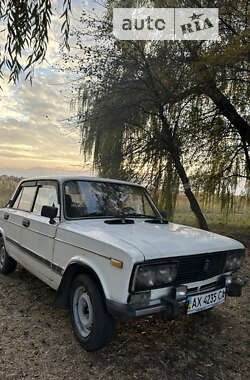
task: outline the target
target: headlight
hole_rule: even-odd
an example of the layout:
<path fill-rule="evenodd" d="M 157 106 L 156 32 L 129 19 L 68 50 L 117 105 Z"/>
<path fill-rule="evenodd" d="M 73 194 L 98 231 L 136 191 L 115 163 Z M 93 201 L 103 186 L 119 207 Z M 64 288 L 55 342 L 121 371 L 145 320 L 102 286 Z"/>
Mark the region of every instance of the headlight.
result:
<path fill-rule="evenodd" d="M 151 265 L 143 264 L 138 266 L 135 272 L 135 277 L 133 283 L 133 291 L 142 291 L 157 288 L 161 288 L 173 282 L 176 278 L 178 270 L 178 263 L 174 263 L 162 264 L 155 264 Z"/>
<path fill-rule="evenodd" d="M 224 272 L 233 272 L 239 270 L 242 264 L 242 263 L 244 256 L 244 252 L 231 252 L 227 254 L 226 262 L 224 270 Z"/>

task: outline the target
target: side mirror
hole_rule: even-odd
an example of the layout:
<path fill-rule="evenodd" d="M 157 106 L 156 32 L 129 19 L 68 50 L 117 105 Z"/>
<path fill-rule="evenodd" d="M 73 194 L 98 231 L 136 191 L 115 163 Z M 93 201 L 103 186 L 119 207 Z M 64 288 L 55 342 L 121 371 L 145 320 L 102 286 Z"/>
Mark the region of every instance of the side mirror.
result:
<path fill-rule="evenodd" d="M 43 206 L 41 212 L 41 216 L 48 217 L 50 219 L 49 222 L 50 224 L 54 224 L 57 222 L 53 219 L 57 216 L 58 208 L 51 206 Z"/>
<path fill-rule="evenodd" d="M 160 213 L 163 219 L 166 219 L 167 217 L 167 211 L 166 210 L 162 210 L 161 212 L 160 210 Z"/>

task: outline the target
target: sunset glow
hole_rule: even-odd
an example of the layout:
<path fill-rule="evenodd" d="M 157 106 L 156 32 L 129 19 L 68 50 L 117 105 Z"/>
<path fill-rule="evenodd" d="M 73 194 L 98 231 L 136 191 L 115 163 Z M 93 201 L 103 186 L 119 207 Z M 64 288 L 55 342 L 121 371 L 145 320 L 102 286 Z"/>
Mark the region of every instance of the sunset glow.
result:
<path fill-rule="evenodd" d="M 77 129 L 62 122 L 73 114 L 76 110 L 70 110 L 70 96 L 67 91 L 66 84 L 70 82 L 70 74 L 63 73 L 53 67 L 58 64 L 60 65 L 59 45 L 60 41 L 60 31 L 58 19 L 59 9 L 54 14 L 46 61 L 35 68 L 33 84 L 21 80 L 16 86 L 8 84 L 6 74 L 6 80 L 1 82 L 2 91 L 0 95 L 0 174 L 11 174 L 23 176 L 49 174 L 54 170 L 57 174 L 64 173 L 91 174 L 90 166 L 83 166 L 83 158 L 80 152 L 80 137 Z M 77 0 L 74 5 L 74 13 L 79 13 L 77 8 L 82 6 Z"/>

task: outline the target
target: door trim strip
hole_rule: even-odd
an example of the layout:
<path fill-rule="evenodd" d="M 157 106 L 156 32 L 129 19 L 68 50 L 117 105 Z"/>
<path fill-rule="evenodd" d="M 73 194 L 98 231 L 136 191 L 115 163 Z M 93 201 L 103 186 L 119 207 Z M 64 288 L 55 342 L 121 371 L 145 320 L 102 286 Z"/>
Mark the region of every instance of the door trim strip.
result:
<path fill-rule="evenodd" d="M 48 260 L 43 257 L 38 255 L 33 251 L 29 249 L 24 247 L 21 245 L 16 241 L 8 237 L 6 237 L 6 240 L 10 243 L 14 245 L 18 248 L 22 250 L 25 254 L 30 256 L 34 259 L 42 263 L 53 270 L 56 273 L 62 276 L 64 269 Z"/>

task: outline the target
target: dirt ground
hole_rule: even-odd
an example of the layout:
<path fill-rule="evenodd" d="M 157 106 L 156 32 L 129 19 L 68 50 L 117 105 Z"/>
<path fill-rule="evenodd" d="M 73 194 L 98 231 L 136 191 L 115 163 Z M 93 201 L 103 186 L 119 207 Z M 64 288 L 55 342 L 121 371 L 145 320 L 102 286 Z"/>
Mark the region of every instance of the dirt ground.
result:
<path fill-rule="evenodd" d="M 250 282 L 244 289 L 242 297 L 237 299 L 228 297 L 226 303 L 206 312 L 183 317 L 179 320 L 170 322 L 159 316 L 119 323 L 116 338 L 111 345 L 95 353 L 87 353 L 79 345 L 73 335 L 70 324 L 68 311 L 57 309 L 53 306 L 55 292 L 19 266 L 17 272 L 9 276 L 0 275 L 0 380 L 14 379 L 18 380 L 27 379 L 57 380 L 100 379 L 122 380 L 127 379 L 169 379 L 174 380 L 191 379 L 246 380 L 250 378 Z M 249 250 L 242 273 L 248 275 L 250 270 L 250 253 Z"/>

